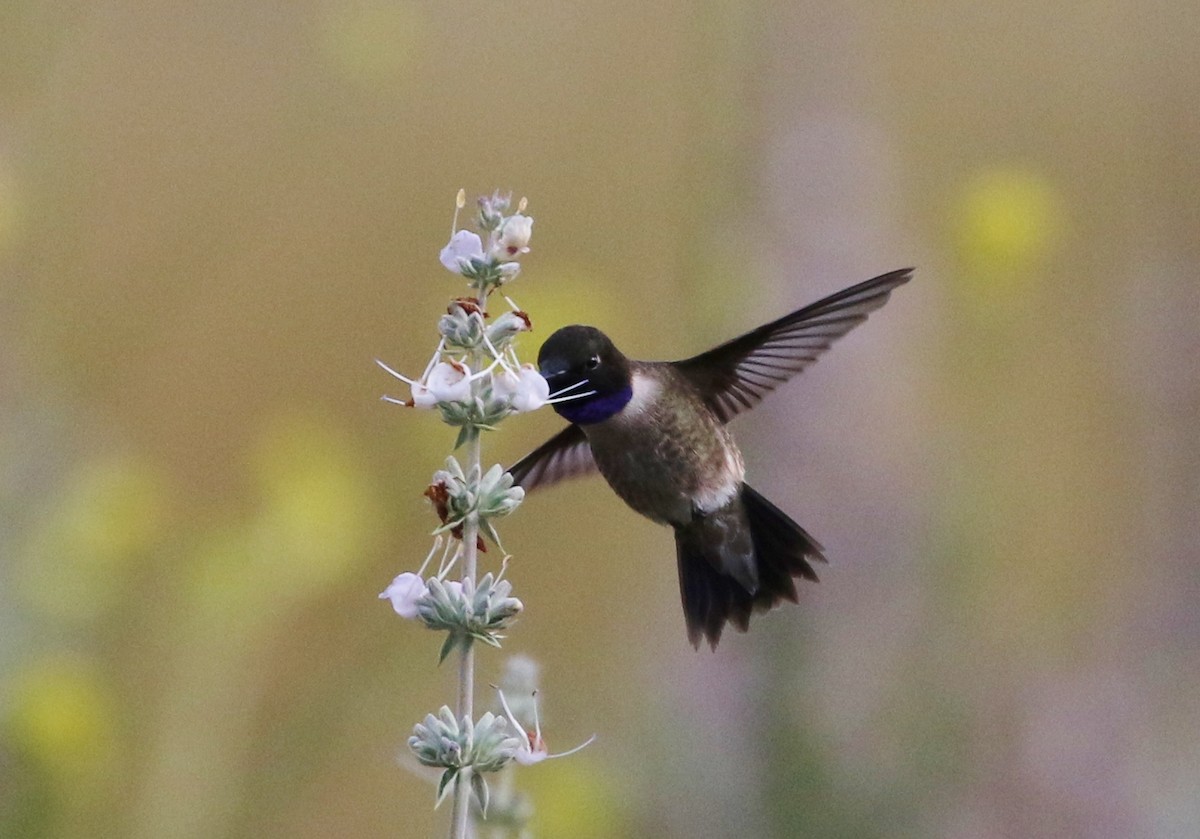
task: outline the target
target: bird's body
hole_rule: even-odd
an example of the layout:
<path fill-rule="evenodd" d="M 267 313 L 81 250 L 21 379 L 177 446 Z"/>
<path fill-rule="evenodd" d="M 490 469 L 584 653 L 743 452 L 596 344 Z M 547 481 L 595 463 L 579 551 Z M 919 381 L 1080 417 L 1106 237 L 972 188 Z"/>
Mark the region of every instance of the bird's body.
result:
<path fill-rule="evenodd" d="M 678 526 L 688 523 L 697 512 L 707 513 L 723 505 L 734 495 L 745 473 L 741 455 L 726 426 L 717 421 L 688 382 L 667 363 L 632 362 L 631 400 L 619 411 L 603 421 L 581 425 L 598 469 L 612 488 L 629 506 L 657 523 Z"/>
<path fill-rule="evenodd" d="M 744 483 L 744 459 L 725 423 L 809 363 L 886 300 L 891 290 L 910 279 L 910 269 L 883 275 L 808 306 L 701 355 L 677 363 L 628 360 L 601 331 L 585 326 L 565 326 L 548 339 L 539 353 L 539 368 L 556 392 L 566 394 L 554 409 L 573 424 L 513 466 L 515 482 L 529 490 L 567 477 L 599 471 L 619 497 L 638 513 L 675 529 L 680 586 L 689 638 L 697 646 L 702 636 L 715 648 L 726 621 L 745 631 L 752 612 L 766 610 L 783 600 L 797 601 L 794 577 L 817 580 L 811 562 L 824 560 L 820 545 L 780 510 Z"/>

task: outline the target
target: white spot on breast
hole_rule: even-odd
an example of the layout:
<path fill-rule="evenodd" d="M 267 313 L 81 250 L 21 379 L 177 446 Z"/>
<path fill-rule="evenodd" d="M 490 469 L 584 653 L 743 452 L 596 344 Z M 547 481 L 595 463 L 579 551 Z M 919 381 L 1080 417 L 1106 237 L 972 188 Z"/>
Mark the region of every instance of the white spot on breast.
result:
<path fill-rule="evenodd" d="M 649 406 L 653 404 L 659 393 L 661 386 L 658 380 L 641 372 L 635 372 L 631 378 L 632 397 L 623 410 L 628 417 L 636 417 L 643 413 Z"/>

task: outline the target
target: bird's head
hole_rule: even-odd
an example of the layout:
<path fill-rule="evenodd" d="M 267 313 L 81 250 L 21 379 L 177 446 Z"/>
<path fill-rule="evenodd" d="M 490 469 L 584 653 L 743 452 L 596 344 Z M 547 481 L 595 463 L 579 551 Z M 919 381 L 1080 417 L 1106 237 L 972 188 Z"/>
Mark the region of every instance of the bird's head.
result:
<path fill-rule="evenodd" d="M 549 384 L 554 410 L 572 423 L 587 424 L 602 421 L 620 410 L 632 398 L 630 362 L 600 330 L 588 326 L 572 325 L 560 329 L 550 336 L 542 346 L 538 356 L 539 371 Z"/>

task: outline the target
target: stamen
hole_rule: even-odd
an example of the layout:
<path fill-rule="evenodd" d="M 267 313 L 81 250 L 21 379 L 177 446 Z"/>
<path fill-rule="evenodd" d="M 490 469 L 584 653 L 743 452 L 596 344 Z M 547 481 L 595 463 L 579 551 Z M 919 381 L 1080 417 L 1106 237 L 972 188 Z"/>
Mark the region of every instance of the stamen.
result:
<path fill-rule="evenodd" d="M 496 366 L 504 364 L 498 355 L 489 366 L 469 376 L 467 380 L 472 382 L 483 377 L 490 375 Z"/>
<path fill-rule="evenodd" d="M 521 732 L 527 740 L 528 736 L 524 729 L 517 720 L 506 700 L 503 691 L 497 688 L 497 693 L 501 704 L 505 714 L 515 729 Z"/>
<path fill-rule="evenodd" d="M 442 547 L 443 542 L 443 538 L 441 535 L 437 535 L 430 551 L 423 563 L 417 571 L 417 575 L 423 578 L 425 568 L 427 567 L 434 556 Z"/>
<path fill-rule="evenodd" d="M 465 207 L 466 201 L 466 191 L 461 187 L 456 196 L 455 206 L 455 210 L 452 221 L 451 238 L 457 231 L 457 220 L 459 211 Z"/>
<path fill-rule="evenodd" d="M 415 386 L 419 383 L 408 378 L 396 371 L 380 360 L 376 358 L 377 365 L 394 377 L 412 386 Z M 428 376 L 428 370 L 425 375 Z"/>
<path fill-rule="evenodd" d="M 409 407 L 409 403 L 407 400 L 403 400 L 387 395 L 381 396 L 381 400 L 392 404 L 400 405 L 405 407 Z"/>
<path fill-rule="evenodd" d="M 439 580 L 443 579 L 449 572 L 462 554 L 463 548 L 461 541 L 453 539 L 447 540 L 447 545 L 439 564 L 438 574 L 436 575 Z M 448 562 L 445 556 L 449 553 L 452 546 L 456 548 Z"/>
<path fill-rule="evenodd" d="M 506 372 L 515 372 L 503 359 L 504 354 L 495 347 L 487 336 L 485 331 L 482 335 L 483 341 L 495 360 L 495 362 L 500 364 Z M 495 366 L 494 362 L 490 369 Z"/>
<path fill-rule="evenodd" d="M 424 371 L 421 380 L 423 382 L 427 380 L 432 370 L 437 363 L 444 349 L 445 343 L 444 336 L 440 341 Z"/>
<path fill-rule="evenodd" d="M 565 757 L 580 751 L 584 748 L 590 745 L 597 739 L 597 735 L 594 734 L 579 745 L 567 751 L 547 756 L 547 759 Z"/>

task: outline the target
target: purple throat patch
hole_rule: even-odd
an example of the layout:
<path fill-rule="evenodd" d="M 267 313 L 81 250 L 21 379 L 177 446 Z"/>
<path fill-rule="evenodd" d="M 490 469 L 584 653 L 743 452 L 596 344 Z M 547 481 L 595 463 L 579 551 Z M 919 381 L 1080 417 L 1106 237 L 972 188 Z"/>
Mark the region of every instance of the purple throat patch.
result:
<path fill-rule="evenodd" d="M 567 401 L 556 406 L 559 414 L 569 421 L 578 425 L 594 424 L 608 419 L 624 408 L 633 397 L 632 385 L 611 394 L 573 401 Z"/>

